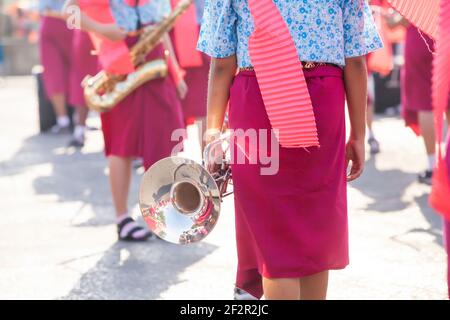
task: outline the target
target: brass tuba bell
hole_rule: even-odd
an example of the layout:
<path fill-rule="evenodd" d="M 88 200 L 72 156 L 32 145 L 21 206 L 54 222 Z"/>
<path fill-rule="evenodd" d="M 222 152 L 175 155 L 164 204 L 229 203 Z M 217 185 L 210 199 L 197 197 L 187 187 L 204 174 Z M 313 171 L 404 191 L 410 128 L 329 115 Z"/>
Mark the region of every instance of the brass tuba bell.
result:
<path fill-rule="evenodd" d="M 149 228 L 161 239 L 177 244 L 186 244 L 201 241 L 213 230 L 219 218 L 222 198 L 227 195 L 227 187 L 231 177 L 231 169 L 228 162 L 224 157 L 220 162 L 220 167 L 215 173 L 211 174 L 201 165 L 195 161 L 179 157 L 170 157 L 161 160 L 154 164 L 144 175 L 140 185 L 139 202 L 141 213 Z M 209 159 L 211 151 L 215 148 L 220 147 L 229 139 L 225 136 L 208 145 L 205 149 L 205 159 Z"/>

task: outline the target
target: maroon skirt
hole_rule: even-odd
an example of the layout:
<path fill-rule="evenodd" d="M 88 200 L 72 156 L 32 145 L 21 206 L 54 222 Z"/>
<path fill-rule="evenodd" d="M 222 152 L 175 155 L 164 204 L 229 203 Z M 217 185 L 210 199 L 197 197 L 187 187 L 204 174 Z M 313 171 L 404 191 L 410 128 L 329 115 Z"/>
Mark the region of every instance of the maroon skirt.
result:
<path fill-rule="evenodd" d="M 186 72 L 185 81 L 188 87 L 188 93 L 185 99 L 181 100 L 185 120 L 193 118 L 199 118 L 206 117 L 207 104 L 208 80 L 210 61 L 211 60 L 209 56 L 203 53 L 199 52 L 202 56 L 203 64 L 198 67 L 183 68 Z M 170 34 L 175 51 L 177 50 L 177 46 L 173 32 L 170 33 Z"/>
<path fill-rule="evenodd" d="M 70 105 L 77 107 L 81 107 L 86 105 L 84 97 L 84 91 L 81 85 L 81 83 L 87 75 L 94 75 L 98 72 L 99 68 L 96 56 L 91 53 L 94 49 L 90 38 L 88 34 L 80 30 L 75 30 L 73 38 L 73 52 L 72 67 L 70 81 Z"/>
<path fill-rule="evenodd" d="M 432 51 L 434 51 L 434 47 L 433 40 L 425 34 L 419 32 L 417 28 L 413 26 L 409 26 L 407 30 L 405 45 L 405 62 L 402 74 L 402 104 L 403 108 L 402 112 L 406 125 L 410 127 L 418 134 L 420 134 L 418 123 L 418 112 L 423 111 L 432 111 L 432 79 L 433 57 Z M 449 108 L 450 106 L 450 98 L 449 100 Z"/>
<path fill-rule="evenodd" d="M 64 20 L 52 17 L 43 17 L 41 21 L 39 46 L 41 62 L 44 68 L 43 77 L 44 84 L 47 95 L 50 97 L 56 94 L 64 94 L 69 97 L 69 79 L 68 75 L 70 74 L 72 54 L 72 43 L 73 31 L 68 29 Z"/>
<path fill-rule="evenodd" d="M 101 114 L 102 127 L 105 145 L 105 152 L 107 156 L 113 155 L 126 158 L 141 157 L 144 161 L 144 165 L 146 169 L 162 158 L 170 156 L 174 147 L 178 145 L 181 141 L 172 141 L 171 137 L 174 130 L 184 128 L 181 105 L 178 98 L 174 84 L 170 78 L 166 77 L 147 82 L 132 93 L 110 111 Z M 148 60 L 164 57 L 163 47 L 159 46 L 149 54 Z M 128 39 L 129 46 L 137 39 Z"/>
<path fill-rule="evenodd" d="M 184 115 L 185 119 L 194 118 L 199 118 L 206 117 L 207 103 L 207 96 L 208 78 L 210 63 L 210 58 L 205 54 L 201 53 L 202 55 L 203 62 L 202 66 L 198 67 L 186 68 L 186 75 L 185 80 L 188 87 L 188 93 L 186 97 L 182 102 Z"/>
<path fill-rule="evenodd" d="M 345 268 L 349 261 L 348 250 L 345 151 L 345 93 L 343 79 L 343 72 L 339 67 L 323 66 L 304 72 L 311 97 L 317 124 L 321 148 L 279 148 L 279 172 L 274 175 L 261 175 L 261 168 L 266 166 L 260 163 L 254 164 L 232 164 L 235 202 L 238 263 L 236 285 L 257 297 L 262 297 L 262 277 L 273 278 L 300 278 L 328 270 Z M 237 74 L 231 89 L 229 119 L 231 129 L 263 129 L 267 130 L 271 128 L 254 71 L 244 71 Z M 234 140 L 234 149 L 238 152 L 248 152 L 251 148 L 241 145 Z M 261 151 L 262 145 L 258 144 L 257 148 Z M 251 155 L 245 154 L 245 158 L 251 158 Z M 274 154 L 269 147 L 269 153 Z"/>

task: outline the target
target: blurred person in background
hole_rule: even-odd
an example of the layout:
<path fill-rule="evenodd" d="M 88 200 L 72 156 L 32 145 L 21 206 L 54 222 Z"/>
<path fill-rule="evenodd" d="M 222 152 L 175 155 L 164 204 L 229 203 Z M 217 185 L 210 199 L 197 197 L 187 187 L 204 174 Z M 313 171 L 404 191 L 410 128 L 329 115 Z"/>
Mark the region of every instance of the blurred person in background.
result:
<path fill-rule="evenodd" d="M 200 144 L 203 148 L 203 137 L 205 125 L 208 78 L 210 59 L 208 55 L 196 50 L 196 46 L 200 29 L 200 25 L 202 20 L 205 0 L 195 0 L 193 5 L 179 18 L 172 31 L 171 36 L 174 47 L 180 66 L 185 72 L 185 80 L 189 90 L 186 96 L 182 101 L 184 117 L 187 124 L 191 124 L 195 122 L 199 125 L 199 132 Z M 171 0 L 172 8 L 180 1 L 178 0 Z"/>
<path fill-rule="evenodd" d="M 72 47 L 73 31 L 68 29 L 61 11 L 64 5 L 65 0 L 39 0 L 39 11 L 41 15 L 41 23 L 39 39 L 40 57 L 44 69 L 43 74 L 43 80 L 46 93 L 53 106 L 56 117 L 56 123 L 51 129 L 51 133 L 70 133 L 70 120 L 67 113 L 66 104 L 70 95 L 69 86 L 70 70 Z"/>
<path fill-rule="evenodd" d="M 411 127 L 416 134 L 423 137 L 424 144 L 427 157 L 427 166 L 425 170 L 418 175 L 418 181 L 431 186 L 431 181 L 434 167 L 436 162 L 435 133 L 432 103 L 432 66 L 434 46 L 433 40 L 428 36 L 420 31 L 414 25 L 408 25 L 405 46 L 405 62 L 402 77 L 402 95 L 403 115 L 407 126 Z M 447 122 L 450 118 L 450 113 L 447 111 Z M 406 24 L 405 19 L 401 23 Z"/>
<path fill-rule="evenodd" d="M 39 12 L 35 10 L 36 8 L 32 6 L 28 6 L 24 5 L 23 7 L 18 4 L 13 2 L 5 6 L 5 12 L 8 19 L 6 23 L 4 35 L 9 37 L 27 40 L 30 43 L 37 43 L 39 36 L 39 24 L 40 16 Z"/>
<path fill-rule="evenodd" d="M 405 30 L 404 26 L 400 25 L 389 27 L 387 20 L 401 17 L 397 12 L 392 9 L 387 0 L 369 0 L 373 12 L 377 27 L 384 44 L 383 48 L 367 56 L 367 61 L 369 77 L 368 104 L 367 120 L 368 132 L 368 142 L 371 154 L 377 154 L 380 150 L 380 145 L 378 140 L 375 136 L 373 129 L 373 124 L 375 109 L 375 100 L 379 98 L 384 93 L 374 89 L 376 88 L 375 73 L 383 78 L 389 77 L 392 83 L 385 83 L 386 87 L 399 85 L 395 79 L 398 74 L 399 68 L 395 68 L 396 63 L 395 61 L 399 54 L 394 49 L 399 44 L 404 42 L 405 34 Z"/>
<path fill-rule="evenodd" d="M 5 70 L 5 57 L 3 45 L 0 41 L 0 77 L 4 75 Z"/>
<path fill-rule="evenodd" d="M 95 75 L 99 70 L 97 58 L 94 54 L 94 48 L 89 35 L 84 31 L 75 29 L 73 36 L 73 52 L 72 65 L 70 77 L 70 95 L 69 99 L 70 105 L 76 107 L 76 123 L 70 145 L 79 148 L 83 147 L 85 143 L 86 121 L 88 116 L 89 110 L 86 105 L 84 94 L 84 90 L 81 84 L 84 78 L 88 75 Z"/>
<path fill-rule="evenodd" d="M 173 78 L 167 77 L 154 79 L 143 84 L 128 94 L 126 98 L 109 111 L 101 113 L 102 128 L 105 146 L 105 154 L 108 158 L 109 178 L 116 216 L 118 239 L 122 241 L 143 241 L 154 237 L 150 230 L 138 225 L 128 210 L 128 197 L 131 181 L 132 160 L 137 157 L 142 158 L 146 169 L 162 158 L 168 157 L 180 141 L 172 141 L 171 136 L 174 131 L 183 128 L 182 108 L 179 99 L 184 97 L 187 91 L 186 84 L 176 71 L 177 62 L 173 54 L 169 54 L 169 66 L 172 61 Z M 128 50 L 139 41 L 139 36 L 146 26 L 159 23 L 170 13 L 170 4 L 168 0 L 136 1 L 115 0 L 109 1 L 69 0 L 66 5 L 78 5 L 81 10 L 81 29 L 89 32 L 99 40 L 112 42 L 117 46 L 100 52 L 98 59 L 102 64 L 101 68 L 107 72 L 123 75 L 131 73 L 135 70 L 128 53 L 110 63 L 105 62 L 105 57 L 117 56 L 117 49 Z M 166 46 L 159 44 L 146 57 L 142 56 L 142 61 L 149 61 L 164 57 Z M 164 44 L 170 40 L 167 35 L 162 39 Z M 100 15 L 109 11 L 108 17 Z"/>
<path fill-rule="evenodd" d="M 375 97 L 373 72 L 377 72 L 376 68 L 371 68 L 371 58 L 374 54 L 370 52 L 367 56 L 368 82 L 368 88 L 367 111 L 367 141 L 369 146 L 369 150 L 371 154 L 376 154 L 380 152 L 380 145 L 378 140 L 376 137 L 373 129 L 374 111 L 375 106 L 374 105 Z M 382 13 L 383 7 L 385 4 L 383 0 L 370 0 L 369 3 L 376 21 L 379 32 L 381 31 L 380 21 L 380 17 Z"/>

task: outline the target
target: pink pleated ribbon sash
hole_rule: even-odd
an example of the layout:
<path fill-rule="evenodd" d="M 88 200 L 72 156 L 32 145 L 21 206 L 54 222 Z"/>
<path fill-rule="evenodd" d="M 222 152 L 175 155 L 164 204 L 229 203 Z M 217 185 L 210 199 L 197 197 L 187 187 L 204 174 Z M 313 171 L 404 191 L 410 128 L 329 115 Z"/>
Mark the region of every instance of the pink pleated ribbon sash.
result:
<path fill-rule="evenodd" d="M 299 58 L 294 41 L 284 20 L 272 0 L 248 0 L 249 6 L 254 21 L 255 29 L 249 40 L 249 51 L 267 113 L 272 127 L 281 146 L 287 148 L 293 148 L 319 146 L 319 140 L 313 108 L 306 81 L 303 72 L 302 65 Z M 284 97 L 294 95 L 297 99 L 284 99 Z"/>
<path fill-rule="evenodd" d="M 441 0 L 440 12 L 439 15 L 438 28 L 433 65 L 433 84 L 432 95 L 435 120 L 436 140 L 437 144 L 438 156 L 437 166 L 433 175 L 433 181 L 432 192 L 430 196 L 430 202 L 435 210 L 441 213 L 448 219 L 450 219 L 450 202 L 448 198 L 450 194 L 450 184 L 447 164 L 444 158 L 442 150 L 444 114 L 447 110 L 450 90 L 450 0 Z"/>
<path fill-rule="evenodd" d="M 389 3 L 401 14 L 409 21 L 414 25 L 426 33 L 430 36 L 436 39 L 437 34 L 438 30 L 438 18 L 439 6 L 440 0 L 388 0 Z"/>

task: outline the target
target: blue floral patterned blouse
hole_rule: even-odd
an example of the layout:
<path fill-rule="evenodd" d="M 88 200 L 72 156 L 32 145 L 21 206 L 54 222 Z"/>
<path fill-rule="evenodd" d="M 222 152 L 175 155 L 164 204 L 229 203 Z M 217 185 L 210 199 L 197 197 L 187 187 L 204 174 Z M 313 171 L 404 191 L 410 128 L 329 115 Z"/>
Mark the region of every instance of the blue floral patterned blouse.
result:
<path fill-rule="evenodd" d="M 110 0 L 111 9 L 116 22 L 119 26 L 129 32 L 134 31 L 138 28 L 139 22 L 144 25 L 157 23 L 163 20 L 163 18 L 170 14 L 171 9 L 170 0 L 152 0 L 148 3 L 144 5 L 135 7 L 130 6 L 125 3 L 124 0 Z"/>
<path fill-rule="evenodd" d="M 345 58 L 365 55 L 383 46 L 377 30 L 367 0 L 273 0 L 287 24 L 296 45 L 300 59 L 304 61 L 326 62 L 344 66 Z M 206 0 L 202 26 L 197 49 L 215 58 L 222 58 L 237 54 L 238 67 L 252 67 L 248 51 L 248 43 L 254 27 L 247 0 Z"/>
<path fill-rule="evenodd" d="M 203 13 L 205 4 L 205 0 L 195 0 L 196 11 L 197 21 L 200 25 L 202 23 Z"/>
<path fill-rule="evenodd" d="M 51 11 L 61 11 L 65 3 L 65 0 L 39 0 L 38 6 L 39 12 L 43 12 L 48 10 Z"/>

